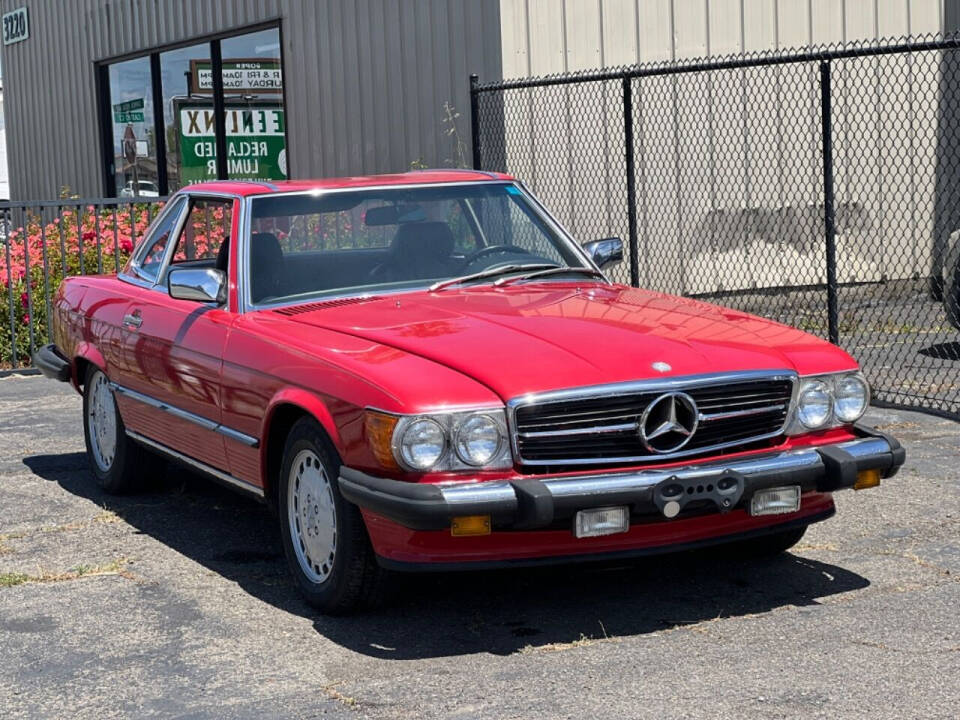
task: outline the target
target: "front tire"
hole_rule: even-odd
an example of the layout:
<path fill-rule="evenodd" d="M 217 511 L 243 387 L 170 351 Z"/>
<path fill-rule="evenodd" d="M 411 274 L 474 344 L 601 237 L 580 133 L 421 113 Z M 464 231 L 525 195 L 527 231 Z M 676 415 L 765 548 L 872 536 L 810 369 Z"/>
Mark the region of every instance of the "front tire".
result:
<path fill-rule="evenodd" d="M 295 423 L 286 441 L 277 495 L 283 545 L 288 564 L 298 589 L 310 605 L 327 614 L 340 614 L 379 604 L 383 599 L 388 582 L 386 572 L 378 565 L 359 509 L 342 498 L 338 485 L 340 460 L 319 424 L 309 417 Z"/>
<path fill-rule="evenodd" d="M 83 388 L 83 409 L 86 452 L 89 465 L 101 489 L 110 494 L 125 494 L 137 490 L 141 485 L 143 466 L 142 458 L 144 450 L 127 436 L 108 378 L 100 369 L 91 366 L 87 372 Z"/>

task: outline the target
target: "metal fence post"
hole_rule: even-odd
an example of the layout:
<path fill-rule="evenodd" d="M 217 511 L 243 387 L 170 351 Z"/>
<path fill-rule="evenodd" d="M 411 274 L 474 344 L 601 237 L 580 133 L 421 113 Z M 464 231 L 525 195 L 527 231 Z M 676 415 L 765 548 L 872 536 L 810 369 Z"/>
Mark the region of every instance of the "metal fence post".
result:
<path fill-rule="evenodd" d="M 473 167 L 476 171 L 482 169 L 482 161 L 480 143 L 479 112 L 479 95 L 478 90 L 479 78 L 477 74 L 471 74 L 469 78 L 470 88 L 470 104 L 471 136 Z"/>
<path fill-rule="evenodd" d="M 834 196 L 834 179 L 832 149 L 831 88 L 831 71 L 830 60 L 820 62 L 821 108 L 823 155 L 823 190 L 827 294 L 828 336 L 831 343 L 839 344 L 838 314 L 835 221 Z"/>
<path fill-rule="evenodd" d="M 630 282 L 634 287 L 639 287 L 639 248 L 636 213 L 636 195 L 633 118 L 632 81 L 631 76 L 625 76 L 622 81 L 623 117 L 624 127 L 628 224 L 629 261 L 630 265 Z"/>

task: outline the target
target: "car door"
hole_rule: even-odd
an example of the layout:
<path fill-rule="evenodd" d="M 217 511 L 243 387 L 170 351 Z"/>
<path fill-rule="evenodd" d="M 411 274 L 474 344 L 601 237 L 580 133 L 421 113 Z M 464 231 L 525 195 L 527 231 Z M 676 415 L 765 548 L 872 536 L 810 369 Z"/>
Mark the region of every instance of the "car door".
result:
<path fill-rule="evenodd" d="M 234 199 L 226 197 L 189 196 L 160 269 L 151 285 L 140 285 L 133 290 L 124 323 L 124 351 L 127 369 L 117 381 L 122 413 L 128 428 L 179 453 L 221 470 L 228 469 L 224 439 L 221 429 L 220 381 L 223 348 L 235 314 L 226 306 L 171 298 L 167 289 L 166 276 L 170 269 L 180 266 L 216 267 L 225 265 L 230 240 L 237 230 L 234 220 Z"/>

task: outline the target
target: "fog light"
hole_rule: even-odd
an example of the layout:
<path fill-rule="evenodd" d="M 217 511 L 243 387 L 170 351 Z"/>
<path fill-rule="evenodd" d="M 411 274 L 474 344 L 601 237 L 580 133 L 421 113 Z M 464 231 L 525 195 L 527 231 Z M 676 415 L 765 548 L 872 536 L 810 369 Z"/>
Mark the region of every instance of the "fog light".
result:
<path fill-rule="evenodd" d="M 878 469 L 869 469 L 867 470 L 859 471 L 857 475 L 857 479 L 853 487 L 856 490 L 860 490 L 879 486 L 881 481 L 880 472 Z"/>
<path fill-rule="evenodd" d="M 577 538 L 590 537 L 626 532 L 629 528 L 629 515 L 628 508 L 624 506 L 578 511 L 575 517 L 574 533 Z"/>
<path fill-rule="evenodd" d="M 750 514 L 754 516 L 783 514 L 795 512 L 800 509 L 801 486 L 788 486 L 786 487 L 772 488 L 760 490 L 754 493 L 750 507 Z"/>
<path fill-rule="evenodd" d="M 454 517 L 451 522 L 451 534 L 454 536 L 474 536 L 489 535 L 491 532 L 491 523 L 489 515 L 480 515 L 478 516 L 464 516 Z"/>

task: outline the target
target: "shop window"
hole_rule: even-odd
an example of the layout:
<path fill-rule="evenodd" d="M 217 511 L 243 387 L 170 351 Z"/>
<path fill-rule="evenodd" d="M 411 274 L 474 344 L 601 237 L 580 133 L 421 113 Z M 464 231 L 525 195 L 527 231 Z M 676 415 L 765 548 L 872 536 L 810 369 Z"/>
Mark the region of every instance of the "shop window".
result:
<path fill-rule="evenodd" d="M 113 64 L 109 68 L 110 122 L 112 129 L 112 152 L 111 165 L 117 194 L 122 197 L 157 197 L 160 193 L 158 180 L 157 149 L 155 130 L 150 61 L 146 57 Z"/>
<path fill-rule="evenodd" d="M 288 174 L 285 138 L 285 116 L 283 104 L 283 85 L 279 29 L 272 28 L 226 39 L 221 42 L 222 72 L 226 115 L 227 161 L 228 177 L 232 179 L 248 179 L 271 180 L 286 179 Z"/>
<path fill-rule="evenodd" d="M 198 89 L 194 70 L 203 63 L 209 69 L 211 54 L 210 42 L 160 53 L 160 60 L 168 189 L 171 193 L 190 183 L 217 179 L 212 94 L 208 69 L 204 86 Z"/>
<path fill-rule="evenodd" d="M 279 180 L 288 177 L 280 33 L 279 28 L 272 28 L 169 50 L 160 49 L 147 56 L 101 66 L 106 97 L 101 98 L 104 144 L 113 146 L 105 151 L 107 193 L 124 197 L 152 197 L 166 195 L 192 183 L 221 179 Z M 218 147 L 226 148 L 225 160 L 218 160 Z M 217 117 L 217 108 L 223 108 L 223 116 Z"/>

